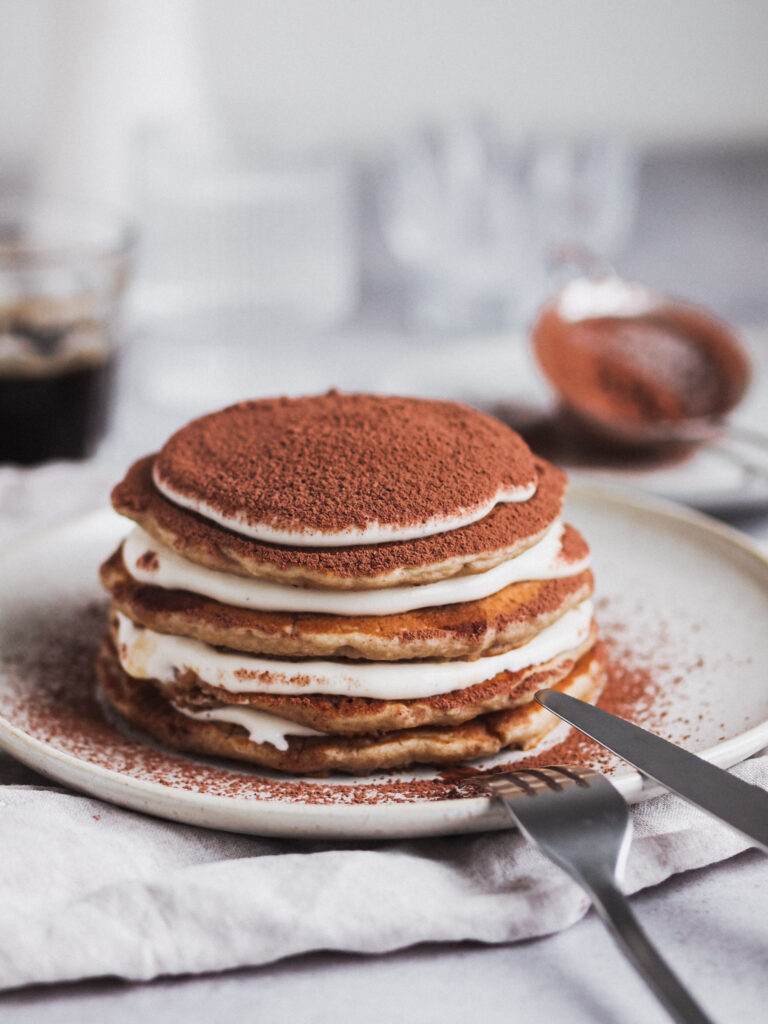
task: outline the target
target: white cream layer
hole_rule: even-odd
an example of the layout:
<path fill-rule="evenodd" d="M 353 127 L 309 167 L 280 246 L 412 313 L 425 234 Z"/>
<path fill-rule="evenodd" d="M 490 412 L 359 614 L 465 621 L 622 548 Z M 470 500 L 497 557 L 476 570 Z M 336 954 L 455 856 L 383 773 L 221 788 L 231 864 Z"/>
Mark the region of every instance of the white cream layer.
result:
<path fill-rule="evenodd" d="M 348 662 L 325 660 L 292 661 L 218 650 L 197 640 L 160 633 L 138 626 L 118 611 L 117 648 L 122 667 L 131 677 L 156 679 L 165 684 L 173 684 L 183 672 L 190 671 L 207 684 L 234 692 L 266 692 L 285 695 L 328 694 L 391 700 L 429 697 L 458 690 L 489 680 L 502 671 L 517 671 L 545 662 L 580 645 L 588 637 L 593 610 L 592 600 L 587 600 L 568 612 L 525 644 L 504 653 L 468 661 L 462 660 L 410 662 Z"/>
<path fill-rule="evenodd" d="M 280 750 L 288 750 L 288 737 L 292 735 L 309 736 L 324 735 L 317 731 L 287 719 L 251 708 L 232 705 L 196 711 L 181 707 L 171 701 L 175 710 L 189 718 L 204 721 L 219 721 L 239 725 L 246 729 L 251 740 L 257 743 L 268 743 Z"/>
<path fill-rule="evenodd" d="M 562 553 L 563 525 L 558 519 L 541 540 L 518 556 L 482 573 L 453 578 L 427 584 L 362 591 L 344 591 L 316 588 L 305 588 L 245 577 L 210 569 L 187 560 L 153 538 L 137 525 L 124 542 L 123 558 L 126 569 L 136 581 L 168 589 L 177 589 L 202 595 L 231 606 L 257 610 L 330 614 L 348 616 L 400 614 L 411 610 L 477 600 L 489 596 L 514 583 L 532 580 L 549 580 L 575 575 L 589 567 L 589 556 L 577 562 L 567 562 Z M 142 559 L 150 555 L 153 569 L 142 567 Z"/>
<path fill-rule="evenodd" d="M 329 532 L 300 528 L 279 528 L 267 523 L 251 523 L 243 515 L 226 516 L 208 503 L 183 495 L 167 484 L 160 476 L 155 462 L 153 469 L 153 481 L 158 490 L 172 503 L 198 514 L 235 533 L 267 543 L 300 547 L 330 547 L 367 545 L 422 538 L 454 530 L 482 519 L 499 503 L 512 503 L 528 501 L 535 494 L 537 487 L 536 480 L 524 485 L 501 489 L 492 500 L 450 516 L 435 516 L 420 523 L 403 526 L 372 521 L 362 528 L 352 527 L 342 531 Z"/>

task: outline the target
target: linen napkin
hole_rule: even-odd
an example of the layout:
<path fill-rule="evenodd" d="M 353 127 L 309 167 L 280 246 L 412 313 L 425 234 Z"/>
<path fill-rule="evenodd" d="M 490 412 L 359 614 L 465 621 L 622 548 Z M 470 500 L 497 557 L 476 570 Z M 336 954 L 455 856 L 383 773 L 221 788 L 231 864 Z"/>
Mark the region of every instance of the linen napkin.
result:
<path fill-rule="evenodd" d="M 143 981 L 160 975 L 213 971 L 266 963 L 316 949 L 381 953 L 424 942 L 476 941 L 503 943 L 551 933 L 573 924 L 585 914 L 589 903 L 579 888 L 516 832 L 372 844 L 316 843 L 252 838 L 165 822 L 58 789 L 4 757 L 0 766 L 0 818 L 0 988 L 105 975 Z M 673 874 L 729 858 L 749 846 L 738 834 L 674 797 L 664 796 L 634 808 L 635 835 L 628 863 L 627 885 L 631 892 L 657 884 Z M 743 779 L 768 787 L 768 754 L 754 758 L 733 770 Z"/>

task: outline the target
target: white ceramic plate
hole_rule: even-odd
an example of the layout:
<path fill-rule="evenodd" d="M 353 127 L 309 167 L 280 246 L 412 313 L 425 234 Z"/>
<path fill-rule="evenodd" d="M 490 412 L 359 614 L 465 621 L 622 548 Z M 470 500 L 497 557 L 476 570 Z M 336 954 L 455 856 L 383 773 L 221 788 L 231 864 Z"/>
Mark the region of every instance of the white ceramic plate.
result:
<path fill-rule="evenodd" d="M 304 781 L 268 774 L 234 764 L 182 756 L 163 749 L 106 711 L 96 693 L 91 664 L 105 625 L 105 602 L 96 580 L 98 565 L 127 530 L 125 521 L 102 510 L 38 534 L 0 555 L 0 746 L 31 767 L 57 781 L 121 805 L 174 820 L 235 831 L 297 837 L 388 838 L 478 831 L 505 826 L 483 798 L 463 796 L 451 778 L 428 770 L 350 779 L 343 777 Z M 600 624 L 619 669 L 606 698 L 607 705 L 726 768 L 768 744 L 768 687 L 764 686 L 768 652 L 768 561 L 739 535 L 693 512 L 590 485 L 573 485 L 567 514 L 586 534 L 593 548 Z M 622 792 L 633 800 L 649 795 L 638 774 L 585 741 L 578 759 L 611 771 Z M 567 732 L 561 725 L 537 754 L 541 764 L 573 759 L 573 748 L 562 745 Z M 482 764 L 513 763 L 532 756 L 507 752 Z"/>

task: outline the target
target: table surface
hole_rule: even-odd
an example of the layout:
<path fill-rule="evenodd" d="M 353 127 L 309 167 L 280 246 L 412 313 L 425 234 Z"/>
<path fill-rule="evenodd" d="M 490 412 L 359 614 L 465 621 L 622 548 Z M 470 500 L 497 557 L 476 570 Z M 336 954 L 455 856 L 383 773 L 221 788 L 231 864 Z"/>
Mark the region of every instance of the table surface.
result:
<path fill-rule="evenodd" d="M 374 1024 L 400 1020 L 436 1024 L 475 1020 L 493 1024 L 517 1020 L 532 1024 L 628 1024 L 664 1022 L 666 1017 L 623 958 L 593 912 L 578 924 L 553 936 L 507 946 L 487 947 L 475 944 L 420 947 L 380 957 L 316 953 L 256 969 L 135 984 L 106 980 L 23 989 L 0 996 L 0 1013 L 5 1024 L 95 1024 L 110 1021 L 184 1022 L 266 1020 L 327 1024 L 352 1020 Z M 635 896 L 632 902 L 638 918 L 679 975 L 717 1022 L 763 1020 L 768 993 L 765 922 L 768 918 L 768 863 L 762 854 L 750 851 L 722 864 L 677 876 L 663 885 Z"/>

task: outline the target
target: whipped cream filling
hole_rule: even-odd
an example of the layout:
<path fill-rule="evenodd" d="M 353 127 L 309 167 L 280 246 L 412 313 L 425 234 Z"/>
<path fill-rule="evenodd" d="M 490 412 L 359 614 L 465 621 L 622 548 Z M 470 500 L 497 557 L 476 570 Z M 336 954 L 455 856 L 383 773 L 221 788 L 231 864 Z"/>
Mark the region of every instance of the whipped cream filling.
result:
<path fill-rule="evenodd" d="M 563 524 L 558 519 L 537 543 L 519 555 L 483 573 L 457 577 L 426 584 L 364 591 L 339 591 L 317 588 L 305 588 L 239 576 L 198 565 L 179 555 L 137 526 L 125 540 L 123 548 L 124 566 L 133 579 L 142 583 L 199 594 L 230 606 L 267 611 L 301 612 L 350 616 L 399 614 L 420 608 L 434 607 L 476 600 L 489 596 L 514 583 L 532 580 L 549 580 L 578 574 L 589 567 L 589 557 L 576 561 L 566 561 L 562 550 Z"/>
<path fill-rule="evenodd" d="M 322 660 L 287 660 L 219 650 L 194 639 L 161 633 L 136 625 L 122 613 L 117 613 L 117 650 L 122 667 L 131 677 L 155 679 L 171 686 L 187 671 L 209 684 L 233 692 L 265 692 L 288 695 L 329 694 L 390 700 L 424 698 L 458 690 L 489 680 L 502 671 L 517 671 L 546 662 L 582 644 L 589 635 L 593 611 L 592 600 L 586 600 L 567 612 L 528 642 L 501 654 L 468 660 L 401 662 L 361 662 Z"/>
<path fill-rule="evenodd" d="M 279 527 L 265 522 L 253 523 L 243 515 L 227 516 L 207 502 L 184 495 L 172 487 L 161 477 L 155 464 L 152 471 L 154 486 L 171 502 L 240 535 L 271 544 L 301 547 L 332 547 L 366 545 L 417 539 L 455 530 L 484 518 L 498 503 L 512 503 L 528 501 L 536 492 L 538 482 L 534 480 L 525 484 L 500 489 L 491 500 L 468 509 L 463 509 L 453 515 L 436 515 L 420 523 L 401 525 L 371 521 L 361 528 L 353 527 L 340 531 L 323 531 L 301 528 Z"/>
<path fill-rule="evenodd" d="M 232 705 L 194 711 L 171 702 L 175 710 L 189 718 L 204 721 L 218 721 L 239 725 L 246 729 L 252 741 L 258 743 L 268 743 L 280 750 L 288 750 L 288 736 L 319 736 L 324 734 L 293 721 L 251 708 Z"/>

